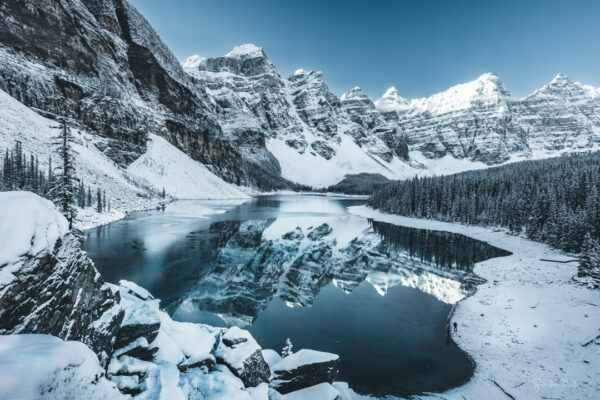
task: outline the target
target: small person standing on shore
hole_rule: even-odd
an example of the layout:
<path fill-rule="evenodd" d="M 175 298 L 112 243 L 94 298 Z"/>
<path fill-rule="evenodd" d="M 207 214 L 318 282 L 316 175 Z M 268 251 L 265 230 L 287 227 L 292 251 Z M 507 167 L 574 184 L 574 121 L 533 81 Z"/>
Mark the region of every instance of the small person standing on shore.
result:
<path fill-rule="evenodd" d="M 453 324 L 454 332 L 457 332 L 457 324 L 455 321 Z"/>

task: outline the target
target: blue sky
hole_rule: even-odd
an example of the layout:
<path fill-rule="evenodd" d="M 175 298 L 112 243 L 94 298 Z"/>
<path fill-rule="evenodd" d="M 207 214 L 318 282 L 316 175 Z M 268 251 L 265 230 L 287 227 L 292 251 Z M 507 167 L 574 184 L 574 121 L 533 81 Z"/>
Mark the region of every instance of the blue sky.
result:
<path fill-rule="evenodd" d="M 410 98 L 431 95 L 455 84 L 472 80 L 486 72 L 496 72 L 514 96 L 521 97 L 544 85 L 560 72 L 586 84 L 600 86 L 600 1 L 542 1 L 483 1 L 398 1 L 309 0 L 299 1 L 275 0 L 130 0 L 150 21 L 161 37 L 180 59 L 195 54 L 211 57 L 224 55 L 237 44 L 253 43 L 264 48 L 269 58 L 285 77 L 298 68 L 321 70 L 333 92 L 338 95 L 355 86 L 360 86 L 373 99 L 380 97 L 389 86 L 396 86 L 401 96 Z"/>

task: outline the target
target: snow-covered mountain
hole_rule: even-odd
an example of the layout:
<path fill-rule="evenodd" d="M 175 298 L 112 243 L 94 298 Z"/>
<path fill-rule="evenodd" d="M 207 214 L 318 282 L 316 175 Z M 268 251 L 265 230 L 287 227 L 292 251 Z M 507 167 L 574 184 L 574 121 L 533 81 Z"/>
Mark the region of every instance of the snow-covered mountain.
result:
<path fill-rule="evenodd" d="M 360 89 L 355 88 L 339 98 L 330 91 L 321 72 L 298 69 L 291 77 L 282 78 L 262 48 L 249 44 L 238 46 L 223 57 L 211 58 L 193 56 L 181 63 L 185 70 L 195 78 L 198 86 L 206 88 L 207 93 L 215 99 L 217 118 L 222 127 L 225 138 L 247 158 L 261 165 L 275 176 L 279 175 L 288 180 L 312 186 L 322 187 L 338 182 L 348 173 L 369 172 L 378 172 L 391 178 L 396 176 L 400 158 L 406 157 L 407 148 L 394 134 L 395 129 L 388 124 L 375 109 L 374 105 Z M 396 144 L 391 148 L 387 142 Z"/>
<path fill-rule="evenodd" d="M 573 151 L 596 148 L 600 143 L 600 107 L 599 90 L 573 81 L 560 73 L 550 84 L 523 99 L 513 98 L 496 75 L 488 73 L 471 82 L 455 86 L 445 91 L 426 98 L 408 100 L 400 96 L 395 88 L 390 88 L 375 104 L 386 120 L 395 125 L 408 142 L 411 151 L 418 151 L 430 159 L 443 157 L 449 155 L 457 159 L 466 159 L 483 162 L 489 165 L 498 164 L 513 159 L 539 158 L 551 156 L 563 151 Z"/>
<path fill-rule="evenodd" d="M 524 99 L 513 99 L 496 75 L 490 74 L 423 99 L 405 99 L 392 87 L 375 103 L 358 87 L 338 96 L 331 92 L 321 72 L 298 70 L 288 78 L 281 76 L 262 48 L 249 44 L 238 46 L 222 57 L 208 58 L 193 55 L 181 65 L 143 16 L 125 0 L 64 0 L 58 8 L 54 0 L 38 0 L 34 6 L 25 8 L 19 0 L 6 0 L 0 8 L 0 72 L 0 89 L 49 119 L 66 116 L 71 124 L 98 138 L 92 145 L 124 170 L 146 152 L 150 137 L 161 137 L 195 161 L 199 161 L 226 182 L 268 190 L 298 187 L 295 183 L 321 188 L 341 181 L 346 174 L 377 173 L 395 179 L 419 175 L 451 173 L 528 158 L 546 157 L 566 151 L 596 148 L 600 142 L 599 91 L 561 76 Z M 136 171 L 141 176 L 150 171 Z"/>

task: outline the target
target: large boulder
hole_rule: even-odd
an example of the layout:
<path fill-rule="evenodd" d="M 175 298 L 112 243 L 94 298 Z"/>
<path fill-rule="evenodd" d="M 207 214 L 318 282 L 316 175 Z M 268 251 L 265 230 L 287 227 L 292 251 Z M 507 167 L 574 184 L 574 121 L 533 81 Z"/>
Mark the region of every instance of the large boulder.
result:
<path fill-rule="evenodd" d="M 234 375 L 241 379 L 246 387 L 252 387 L 264 382 L 268 382 L 270 375 L 270 369 L 262 355 L 261 348 L 248 331 L 235 327 L 231 327 L 221 336 L 219 344 L 215 352 L 217 362 L 226 365 Z"/>
<path fill-rule="evenodd" d="M 271 382 L 271 387 L 283 394 L 289 393 L 323 383 L 333 383 L 338 373 L 339 356 L 335 354 L 305 349 L 303 349 L 284 358 L 273 367 L 273 378 Z"/>

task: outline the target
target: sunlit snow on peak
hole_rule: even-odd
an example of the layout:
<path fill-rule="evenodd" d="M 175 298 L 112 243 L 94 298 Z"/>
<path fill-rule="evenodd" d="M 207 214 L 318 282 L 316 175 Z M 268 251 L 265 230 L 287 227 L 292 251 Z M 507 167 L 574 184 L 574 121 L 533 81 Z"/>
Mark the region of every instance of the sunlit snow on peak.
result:
<path fill-rule="evenodd" d="M 227 54 L 226 53 L 226 57 L 265 57 L 265 54 L 262 48 L 250 43 L 236 46 Z"/>

